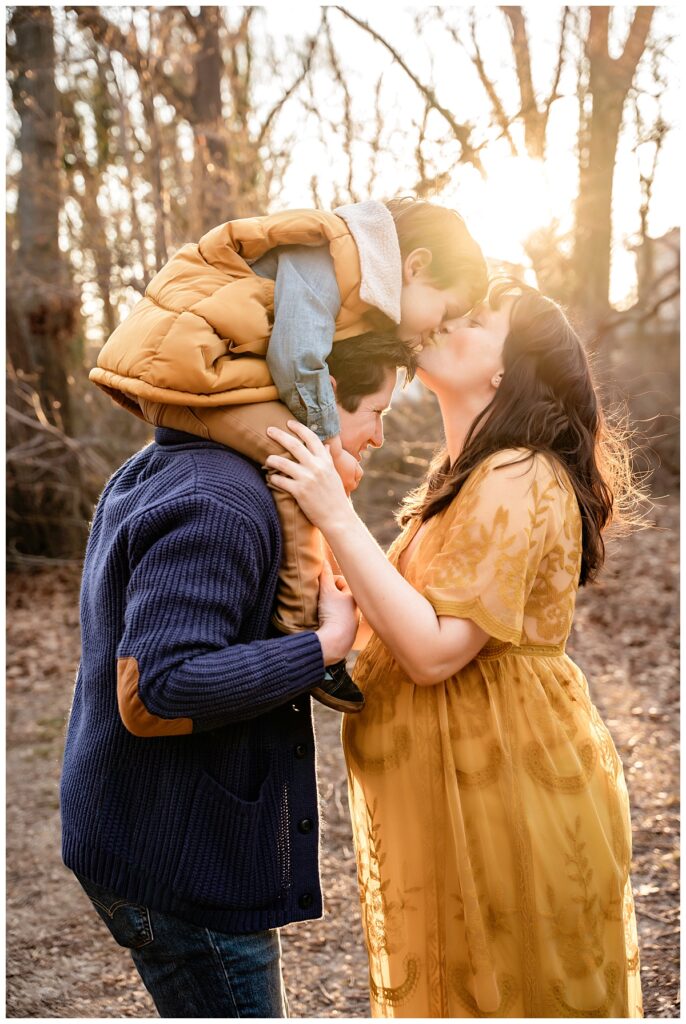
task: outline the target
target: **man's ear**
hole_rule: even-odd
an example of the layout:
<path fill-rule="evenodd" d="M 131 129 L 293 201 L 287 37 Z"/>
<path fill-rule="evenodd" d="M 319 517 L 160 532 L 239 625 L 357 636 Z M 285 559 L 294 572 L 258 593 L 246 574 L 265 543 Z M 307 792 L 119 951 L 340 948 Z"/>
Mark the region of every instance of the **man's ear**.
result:
<path fill-rule="evenodd" d="M 329 379 L 333 388 L 334 396 L 336 396 L 337 392 L 337 384 L 336 379 L 332 376 L 334 375 L 329 374 Z"/>
<path fill-rule="evenodd" d="M 414 278 L 422 275 L 428 268 L 432 261 L 432 254 L 430 250 L 426 248 L 418 248 L 409 253 L 403 264 L 403 283 L 407 284 Z"/>

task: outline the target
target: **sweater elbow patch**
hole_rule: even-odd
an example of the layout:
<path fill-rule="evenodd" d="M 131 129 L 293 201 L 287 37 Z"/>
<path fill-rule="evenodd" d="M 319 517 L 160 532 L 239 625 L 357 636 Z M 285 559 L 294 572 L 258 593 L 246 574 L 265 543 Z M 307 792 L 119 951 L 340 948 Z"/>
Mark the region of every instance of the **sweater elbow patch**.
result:
<path fill-rule="evenodd" d="M 128 731 L 139 737 L 152 737 L 191 734 L 193 730 L 193 721 L 189 718 L 165 719 L 148 711 L 139 695 L 139 668 L 137 659 L 130 657 L 117 659 L 117 697 L 120 716 Z"/>

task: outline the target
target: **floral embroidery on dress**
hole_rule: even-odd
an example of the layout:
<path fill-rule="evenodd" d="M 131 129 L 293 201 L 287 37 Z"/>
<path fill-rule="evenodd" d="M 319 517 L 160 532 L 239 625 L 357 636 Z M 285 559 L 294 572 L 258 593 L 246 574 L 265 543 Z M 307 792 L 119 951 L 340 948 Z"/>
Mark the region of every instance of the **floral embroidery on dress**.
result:
<path fill-rule="evenodd" d="M 348 732 L 348 749 L 351 756 L 365 771 L 374 774 L 387 772 L 396 768 L 409 758 L 412 744 L 409 729 L 405 726 L 394 726 L 391 732 L 391 743 L 389 749 L 371 754 L 366 753 L 357 739 L 353 725 Z"/>
<path fill-rule="evenodd" d="M 571 1005 L 564 997 L 565 987 L 561 981 L 554 982 L 551 987 L 553 999 L 550 1012 L 550 1016 L 578 1018 L 595 1018 L 615 1016 L 611 1008 L 619 986 L 620 971 L 617 963 L 608 963 L 605 967 L 604 972 L 606 987 L 606 997 L 602 1002 L 591 1007 L 579 1007 Z"/>
<path fill-rule="evenodd" d="M 488 689 L 481 675 L 477 673 L 463 672 L 462 678 L 455 680 L 454 699 L 459 702 L 460 714 L 453 717 L 449 723 L 450 737 L 453 742 L 466 738 L 474 738 L 482 736 L 491 729 L 490 718 L 490 701 Z"/>
<path fill-rule="evenodd" d="M 404 981 L 397 986 L 390 987 L 377 984 L 371 974 L 369 978 L 370 986 L 370 993 L 373 1000 L 383 1006 L 397 1007 L 407 1000 L 414 990 L 417 984 L 419 973 L 419 966 L 415 958 L 407 957 L 405 961 L 406 971 Z"/>
<path fill-rule="evenodd" d="M 533 741 L 526 746 L 523 753 L 523 761 L 530 776 L 547 788 L 565 793 L 577 793 L 587 787 L 593 773 L 597 760 L 597 751 L 592 741 L 587 740 L 576 751 L 580 765 L 579 771 L 569 774 L 564 774 L 554 771 L 550 764 L 551 759 L 549 753 L 540 743 Z"/>
<path fill-rule="evenodd" d="M 486 764 L 478 769 L 464 770 L 456 767 L 456 775 L 459 786 L 468 787 L 480 787 L 492 785 L 497 779 L 504 761 L 503 749 L 495 739 L 488 748 Z"/>
<path fill-rule="evenodd" d="M 428 522 L 403 565 L 404 578 L 431 602 L 437 615 L 471 619 L 490 636 L 481 653 L 452 678 L 431 687 L 414 685 L 378 637 L 372 638 L 358 659 L 354 676 L 368 698 L 363 713 L 345 719 L 343 731 L 355 835 L 363 925 L 369 953 L 371 1010 L 374 1017 L 629 1017 L 642 1015 L 636 923 L 630 882 L 631 834 L 628 797 L 620 759 L 593 702 L 584 675 L 563 651 L 572 625 L 581 556 L 581 519 L 575 493 L 563 469 L 546 456 L 517 451 L 501 452 L 476 468 L 452 504 Z M 419 529 L 416 522 L 405 529 L 388 553 L 394 565 Z"/>
<path fill-rule="evenodd" d="M 574 978 L 586 977 L 601 967 L 604 961 L 602 926 L 605 915 L 597 892 L 592 891 L 593 873 L 586 851 L 587 844 L 581 839 L 581 818 L 577 816 L 573 830 L 565 826 L 569 851 L 566 855 L 567 877 L 576 889 L 576 894 L 562 906 L 557 899 L 553 885 L 547 885 L 547 895 L 553 919 L 552 936 L 567 976 Z"/>
<path fill-rule="evenodd" d="M 449 972 L 450 983 L 462 1005 L 470 1012 L 471 1016 L 479 1018 L 496 1018 L 505 1016 L 512 1005 L 519 989 L 516 979 L 510 975 L 504 975 L 499 978 L 498 987 L 501 994 L 500 1002 L 497 1008 L 492 1011 L 481 1010 L 469 989 L 470 970 L 467 964 L 453 966 Z"/>

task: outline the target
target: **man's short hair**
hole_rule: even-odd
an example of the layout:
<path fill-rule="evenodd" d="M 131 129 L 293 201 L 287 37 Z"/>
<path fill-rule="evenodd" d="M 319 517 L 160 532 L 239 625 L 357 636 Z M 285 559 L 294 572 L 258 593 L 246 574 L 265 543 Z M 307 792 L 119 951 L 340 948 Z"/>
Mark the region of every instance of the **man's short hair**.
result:
<path fill-rule="evenodd" d="M 389 333 L 369 332 L 364 334 L 335 342 L 327 361 L 330 373 L 336 379 L 336 400 L 347 412 L 355 413 L 362 398 L 379 390 L 382 386 L 389 372 L 393 372 L 400 368 L 405 369 L 405 382 L 411 380 L 414 374 L 416 362 L 407 345 Z"/>

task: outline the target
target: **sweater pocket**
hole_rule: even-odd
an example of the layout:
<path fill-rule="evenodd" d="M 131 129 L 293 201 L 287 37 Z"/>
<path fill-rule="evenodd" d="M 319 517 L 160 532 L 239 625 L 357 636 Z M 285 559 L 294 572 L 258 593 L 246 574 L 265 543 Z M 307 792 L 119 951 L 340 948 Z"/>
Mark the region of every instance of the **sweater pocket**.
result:
<path fill-rule="evenodd" d="M 289 832 L 286 794 L 281 792 L 276 773 L 272 771 L 263 782 L 256 801 L 246 801 L 236 796 L 205 772 L 201 773 L 195 792 L 173 888 L 179 895 L 197 902 L 232 909 L 252 909 L 268 906 L 281 896 L 285 887 L 284 868 L 288 861 Z"/>

